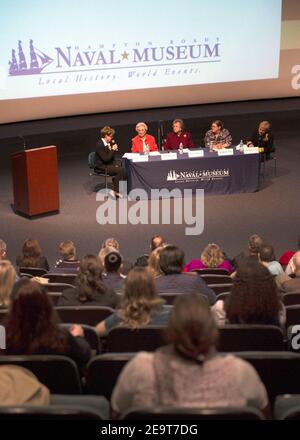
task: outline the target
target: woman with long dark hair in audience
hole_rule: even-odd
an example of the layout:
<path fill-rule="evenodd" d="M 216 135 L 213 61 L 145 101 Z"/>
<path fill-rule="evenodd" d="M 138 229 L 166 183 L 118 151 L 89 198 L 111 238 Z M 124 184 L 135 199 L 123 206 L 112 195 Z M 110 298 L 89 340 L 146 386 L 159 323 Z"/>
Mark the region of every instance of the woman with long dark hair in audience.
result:
<path fill-rule="evenodd" d="M 58 305 L 63 306 L 69 305 L 70 306 L 108 306 L 114 308 L 119 304 L 119 296 L 114 291 L 114 290 L 104 283 L 102 278 L 103 270 L 99 257 L 92 255 L 87 255 L 81 259 L 79 269 L 78 275 L 76 279 L 76 289 L 71 288 L 64 290 L 61 297 L 59 298 Z"/>
<path fill-rule="evenodd" d="M 75 325 L 68 331 L 59 327 L 59 319 L 55 311 L 44 287 L 35 281 L 22 279 L 18 288 L 14 288 L 14 295 L 9 310 L 6 323 L 6 354 L 15 355 L 49 354 L 64 355 L 73 359 L 80 367 L 86 364 L 90 358 L 91 352 L 89 345 L 84 338 L 83 330 L 80 326 Z"/>
<path fill-rule="evenodd" d="M 235 276 L 231 292 L 225 301 L 221 300 L 216 303 L 212 309 L 217 321 L 221 324 L 227 322 L 233 324 L 251 324 L 274 325 L 283 326 L 285 322 L 285 310 L 283 304 L 281 303 L 279 294 L 274 277 L 265 266 L 250 259 L 245 261 L 238 269 Z"/>
<path fill-rule="evenodd" d="M 129 273 L 125 281 L 125 287 L 120 308 L 117 312 L 98 324 L 96 330 L 99 336 L 104 336 L 113 328 L 122 325 L 130 327 L 134 329 L 150 324 L 157 325 L 167 325 L 169 315 L 170 307 L 164 305 L 164 300 L 158 295 L 151 272 L 148 268 L 138 267 L 134 267 Z"/>
<path fill-rule="evenodd" d="M 16 272 L 10 261 L 6 260 L 1 260 L 0 263 L 0 307 L 5 309 L 9 306 L 11 295 L 12 290 L 16 280 Z"/>
<path fill-rule="evenodd" d="M 218 330 L 207 301 L 203 296 L 195 294 L 186 294 L 178 297 L 174 305 L 167 330 L 167 340 L 170 344 L 160 348 L 153 353 L 141 352 L 126 364 L 119 377 L 112 395 L 111 404 L 115 415 L 121 414 L 133 407 L 138 408 L 154 408 L 158 406 L 209 408 L 224 407 L 243 407 L 250 405 L 263 411 L 268 415 L 268 398 L 265 388 L 253 367 L 245 361 L 230 354 L 225 355 L 219 355 L 216 349 L 218 337 Z"/>
<path fill-rule="evenodd" d="M 22 249 L 22 255 L 17 257 L 16 262 L 17 267 L 31 267 L 40 268 L 44 269 L 48 271 L 49 269 L 49 264 L 46 257 L 42 255 L 41 247 L 37 239 L 27 239 L 24 243 Z"/>

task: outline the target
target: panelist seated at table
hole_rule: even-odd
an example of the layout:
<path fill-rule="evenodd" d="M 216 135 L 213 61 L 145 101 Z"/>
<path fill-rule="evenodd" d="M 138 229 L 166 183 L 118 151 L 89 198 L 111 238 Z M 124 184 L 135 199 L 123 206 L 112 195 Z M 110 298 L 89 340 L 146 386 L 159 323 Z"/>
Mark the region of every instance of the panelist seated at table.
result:
<path fill-rule="evenodd" d="M 172 124 L 173 131 L 169 133 L 164 141 L 164 149 L 167 150 L 178 150 L 181 144 L 183 148 L 194 148 L 194 144 L 192 138 L 191 133 L 188 132 L 184 130 L 184 124 L 183 120 L 179 119 L 175 119 Z"/>
<path fill-rule="evenodd" d="M 274 139 L 273 135 L 270 130 L 271 125 L 269 121 L 262 121 L 259 125 L 257 130 L 253 132 L 251 138 L 247 143 L 247 145 L 251 147 L 252 146 L 256 147 L 263 148 L 263 153 L 267 154 L 266 155 L 266 157 L 267 161 L 270 157 L 270 154 L 274 152 L 275 152 L 274 143 Z"/>
<path fill-rule="evenodd" d="M 106 126 L 101 129 L 101 139 L 97 142 L 95 151 L 96 155 L 96 165 L 95 170 L 102 172 L 106 172 L 108 175 L 113 176 L 113 189 L 116 197 L 120 197 L 120 193 L 119 182 L 127 179 L 126 170 L 121 166 L 121 162 L 117 160 L 116 154 L 118 150 L 118 146 L 113 139 L 115 132 L 113 128 Z"/>
<path fill-rule="evenodd" d="M 227 148 L 231 146 L 232 142 L 232 138 L 230 133 L 228 129 L 224 128 L 223 123 L 219 120 L 214 120 L 211 125 L 211 129 L 206 132 L 205 139 L 204 138 L 205 143 L 205 147 L 206 147 L 213 150 L 217 150 Z"/>
<path fill-rule="evenodd" d="M 136 129 L 137 135 L 132 140 L 132 146 L 131 151 L 135 153 L 145 153 L 154 151 L 158 151 L 158 148 L 155 139 L 152 135 L 148 134 L 147 135 L 148 127 L 144 122 L 140 122 L 136 125 Z"/>

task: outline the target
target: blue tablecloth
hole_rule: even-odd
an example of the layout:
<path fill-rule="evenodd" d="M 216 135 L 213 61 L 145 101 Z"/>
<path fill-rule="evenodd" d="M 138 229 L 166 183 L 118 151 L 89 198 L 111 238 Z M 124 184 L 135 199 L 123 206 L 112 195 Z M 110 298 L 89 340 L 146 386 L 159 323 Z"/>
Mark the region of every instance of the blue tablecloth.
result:
<path fill-rule="evenodd" d="M 124 163 L 128 173 L 128 191 L 139 188 L 145 190 L 150 198 L 151 194 L 151 189 L 160 189 L 164 188 L 171 190 L 175 188 L 196 190 L 197 188 L 204 189 L 205 194 L 229 194 L 245 192 L 256 192 L 259 188 L 260 162 L 259 154 L 245 154 L 239 151 L 234 150 L 234 155 L 226 156 L 220 156 L 215 152 L 211 152 L 204 150 L 204 157 L 189 158 L 187 153 L 181 154 L 177 153 L 177 159 L 171 160 L 162 160 L 160 156 L 149 156 L 149 162 L 133 162 L 131 159 L 125 158 Z M 162 152 L 162 154 L 170 154 L 167 152 Z"/>

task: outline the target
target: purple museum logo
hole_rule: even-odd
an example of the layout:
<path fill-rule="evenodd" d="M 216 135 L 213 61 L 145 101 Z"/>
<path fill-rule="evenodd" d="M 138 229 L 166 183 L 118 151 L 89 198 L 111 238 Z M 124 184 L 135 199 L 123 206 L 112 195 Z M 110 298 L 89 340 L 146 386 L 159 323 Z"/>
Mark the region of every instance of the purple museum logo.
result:
<path fill-rule="evenodd" d="M 152 42 L 148 42 L 146 46 L 142 46 L 138 41 L 131 49 L 126 42 L 119 50 L 115 43 L 107 50 L 101 44 L 98 49 L 88 46 L 86 50 L 82 50 L 77 46 L 57 47 L 53 48 L 53 55 L 49 56 L 34 46 L 32 38 L 29 42 L 29 50 L 27 58 L 23 50 L 21 39 L 18 42 L 18 54 L 16 54 L 16 50 L 12 48 L 11 58 L 9 62 L 9 76 L 30 75 L 45 73 L 52 73 L 95 70 L 102 70 L 106 68 L 116 68 L 123 69 L 135 67 L 158 66 L 170 66 L 174 65 L 217 62 L 221 60 L 220 51 L 220 42 L 218 37 L 212 43 L 208 38 L 204 38 L 202 42 L 194 39 L 190 42 L 183 40 L 176 42 L 172 40 L 165 46 L 155 46 Z M 43 70 L 51 64 L 54 71 Z"/>

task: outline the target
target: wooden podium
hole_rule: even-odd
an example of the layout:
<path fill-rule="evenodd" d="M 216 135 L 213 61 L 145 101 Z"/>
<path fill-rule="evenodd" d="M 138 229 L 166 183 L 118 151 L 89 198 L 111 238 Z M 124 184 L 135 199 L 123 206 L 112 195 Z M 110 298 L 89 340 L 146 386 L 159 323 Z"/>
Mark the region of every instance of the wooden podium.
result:
<path fill-rule="evenodd" d="M 11 155 L 12 167 L 14 201 L 14 208 L 16 212 L 30 217 L 47 213 L 54 212 L 59 210 L 59 197 L 58 178 L 57 155 L 57 150 L 56 146 L 48 146 L 44 147 L 26 150 L 15 153 Z"/>

